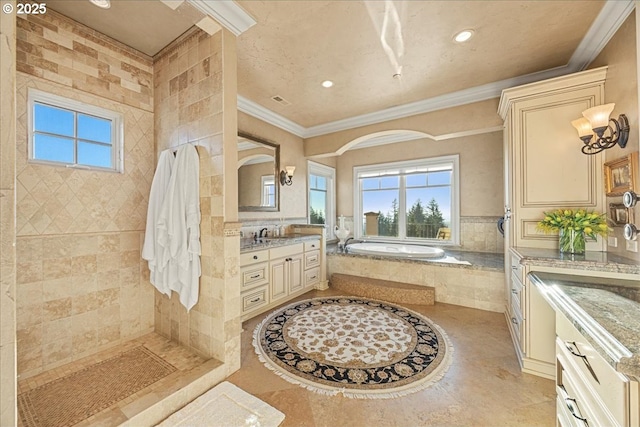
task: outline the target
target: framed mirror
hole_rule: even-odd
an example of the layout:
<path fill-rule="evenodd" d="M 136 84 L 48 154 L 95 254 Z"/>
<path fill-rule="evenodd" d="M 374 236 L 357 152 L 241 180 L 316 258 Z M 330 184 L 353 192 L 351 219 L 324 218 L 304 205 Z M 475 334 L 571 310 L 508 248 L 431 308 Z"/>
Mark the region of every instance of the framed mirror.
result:
<path fill-rule="evenodd" d="M 280 149 L 279 145 L 253 136 L 245 133 L 238 132 L 238 211 L 279 211 L 279 165 Z"/>

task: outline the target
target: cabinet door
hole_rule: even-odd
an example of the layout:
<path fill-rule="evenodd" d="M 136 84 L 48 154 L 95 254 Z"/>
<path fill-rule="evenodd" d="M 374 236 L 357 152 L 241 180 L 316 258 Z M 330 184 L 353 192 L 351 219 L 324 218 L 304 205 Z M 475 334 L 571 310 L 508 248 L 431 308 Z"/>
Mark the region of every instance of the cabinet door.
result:
<path fill-rule="evenodd" d="M 512 120 L 513 136 L 513 168 L 514 180 L 512 189 L 514 218 L 515 246 L 557 248 L 557 236 L 544 234 L 536 229 L 538 221 L 544 217 L 542 212 L 562 208 L 585 208 L 603 211 L 602 182 L 602 154 L 587 156 L 580 151 L 581 144 L 571 123 L 576 118 L 581 117 L 583 111 L 595 105 L 600 104 L 601 88 L 596 86 L 557 92 L 553 94 L 529 99 L 516 103 Z M 590 250 L 602 250 L 592 246 Z"/>
<path fill-rule="evenodd" d="M 289 285 L 289 292 L 295 292 L 301 290 L 303 287 L 303 256 L 300 254 L 288 258 L 288 269 L 289 275 L 288 279 Z"/>
<path fill-rule="evenodd" d="M 270 263 L 271 276 L 270 287 L 270 300 L 273 301 L 287 296 L 287 291 L 288 261 L 284 258 L 279 259 Z"/>

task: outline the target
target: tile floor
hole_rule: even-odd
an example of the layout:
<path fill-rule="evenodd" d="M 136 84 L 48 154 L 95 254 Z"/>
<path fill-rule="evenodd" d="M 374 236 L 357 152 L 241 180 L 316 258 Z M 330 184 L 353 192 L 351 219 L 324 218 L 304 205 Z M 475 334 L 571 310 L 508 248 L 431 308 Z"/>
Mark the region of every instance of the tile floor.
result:
<path fill-rule="evenodd" d="M 454 347 L 453 363 L 442 380 L 426 390 L 400 398 L 381 400 L 360 400 L 326 396 L 311 392 L 287 382 L 265 368 L 255 355 L 251 341 L 254 328 L 266 316 L 260 315 L 243 323 L 242 348 L 242 368 L 226 379 L 286 414 L 282 427 L 299 426 L 311 427 L 334 426 L 399 426 L 415 427 L 420 426 L 555 426 L 555 397 L 554 382 L 531 375 L 521 374 L 503 314 L 495 313 L 457 306 L 438 303 L 434 306 L 405 305 L 410 309 L 424 314 L 446 331 Z M 329 290 L 309 292 L 298 299 L 304 299 L 319 296 L 343 295 L 345 293 Z"/>
<path fill-rule="evenodd" d="M 255 354 L 251 342 L 254 328 L 266 315 L 260 315 L 243 323 L 242 346 L 242 368 L 226 379 L 286 414 L 282 427 L 299 426 L 311 427 L 418 426 L 555 426 L 555 393 L 553 381 L 522 373 L 519 368 L 506 325 L 504 315 L 485 311 L 445 304 L 436 303 L 435 306 L 405 305 L 410 309 L 424 314 L 446 331 L 454 347 L 453 363 L 442 380 L 428 389 L 400 398 L 380 400 L 360 400 L 320 395 L 288 383 L 263 366 Z M 142 344 L 178 368 L 176 372 L 75 426 L 114 426 L 122 423 L 219 365 L 215 360 L 206 361 L 200 357 L 156 334 L 149 334 L 109 350 L 19 382 L 19 392 L 35 387 Z M 311 291 L 296 300 L 322 296 L 345 295 L 332 289 L 325 291 Z M 203 427 L 218 427 L 212 419 L 212 425 Z"/>
<path fill-rule="evenodd" d="M 206 360 L 201 357 L 155 333 L 151 333 L 119 345 L 107 350 L 35 376 L 19 381 L 18 386 L 18 393 L 26 391 L 48 382 L 82 369 L 90 365 L 115 356 L 122 352 L 143 344 L 150 350 L 177 368 L 177 371 L 139 391 L 127 398 L 120 401 L 108 408 L 75 425 L 77 427 L 102 425 L 103 426 L 116 426 L 128 420 L 162 399 L 180 389 L 221 364 L 215 360 Z M 22 420 L 19 420 L 19 427 L 23 426 Z"/>

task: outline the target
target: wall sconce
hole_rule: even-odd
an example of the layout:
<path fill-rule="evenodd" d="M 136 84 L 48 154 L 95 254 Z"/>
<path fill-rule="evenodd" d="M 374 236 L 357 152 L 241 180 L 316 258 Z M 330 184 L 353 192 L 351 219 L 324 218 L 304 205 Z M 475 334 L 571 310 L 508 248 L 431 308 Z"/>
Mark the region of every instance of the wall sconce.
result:
<path fill-rule="evenodd" d="M 580 139 L 585 143 L 581 150 L 584 154 L 591 155 L 596 154 L 606 149 L 611 148 L 617 144 L 623 149 L 626 145 L 629 134 L 629 125 L 628 120 L 624 114 L 619 115 L 618 120 L 609 117 L 615 106 L 614 102 L 590 108 L 582 112 L 584 117 L 570 122 L 577 129 Z M 615 131 L 610 124 L 611 121 L 615 127 Z M 597 137 L 592 141 L 594 132 Z M 609 136 L 603 135 L 608 130 Z"/>
<path fill-rule="evenodd" d="M 295 166 L 286 166 L 284 170 L 280 172 L 280 181 L 281 185 L 288 185 L 288 186 L 292 185 L 292 178 L 295 170 Z"/>

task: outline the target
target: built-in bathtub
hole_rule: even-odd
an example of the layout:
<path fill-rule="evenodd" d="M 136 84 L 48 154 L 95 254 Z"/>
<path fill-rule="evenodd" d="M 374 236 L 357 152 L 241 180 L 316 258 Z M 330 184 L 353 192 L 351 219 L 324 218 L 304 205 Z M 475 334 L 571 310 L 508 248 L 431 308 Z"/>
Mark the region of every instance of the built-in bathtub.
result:
<path fill-rule="evenodd" d="M 367 242 L 348 244 L 346 252 L 341 252 L 335 247 L 327 247 L 327 277 L 337 273 L 423 286 L 435 287 L 435 301 L 503 313 L 505 307 L 504 272 L 504 259 L 502 253 L 470 252 L 435 248 L 426 246 Z"/>
<path fill-rule="evenodd" d="M 379 255 L 383 256 L 413 259 L 431 259 L 442 258 L 446 255 L 443 249 L 424 246 L 392 243 L 378 242 L 364 242 L 360 243 L 355 243 L 347 246 L 347 252 L 352 254 L 373 255 Z"/>

